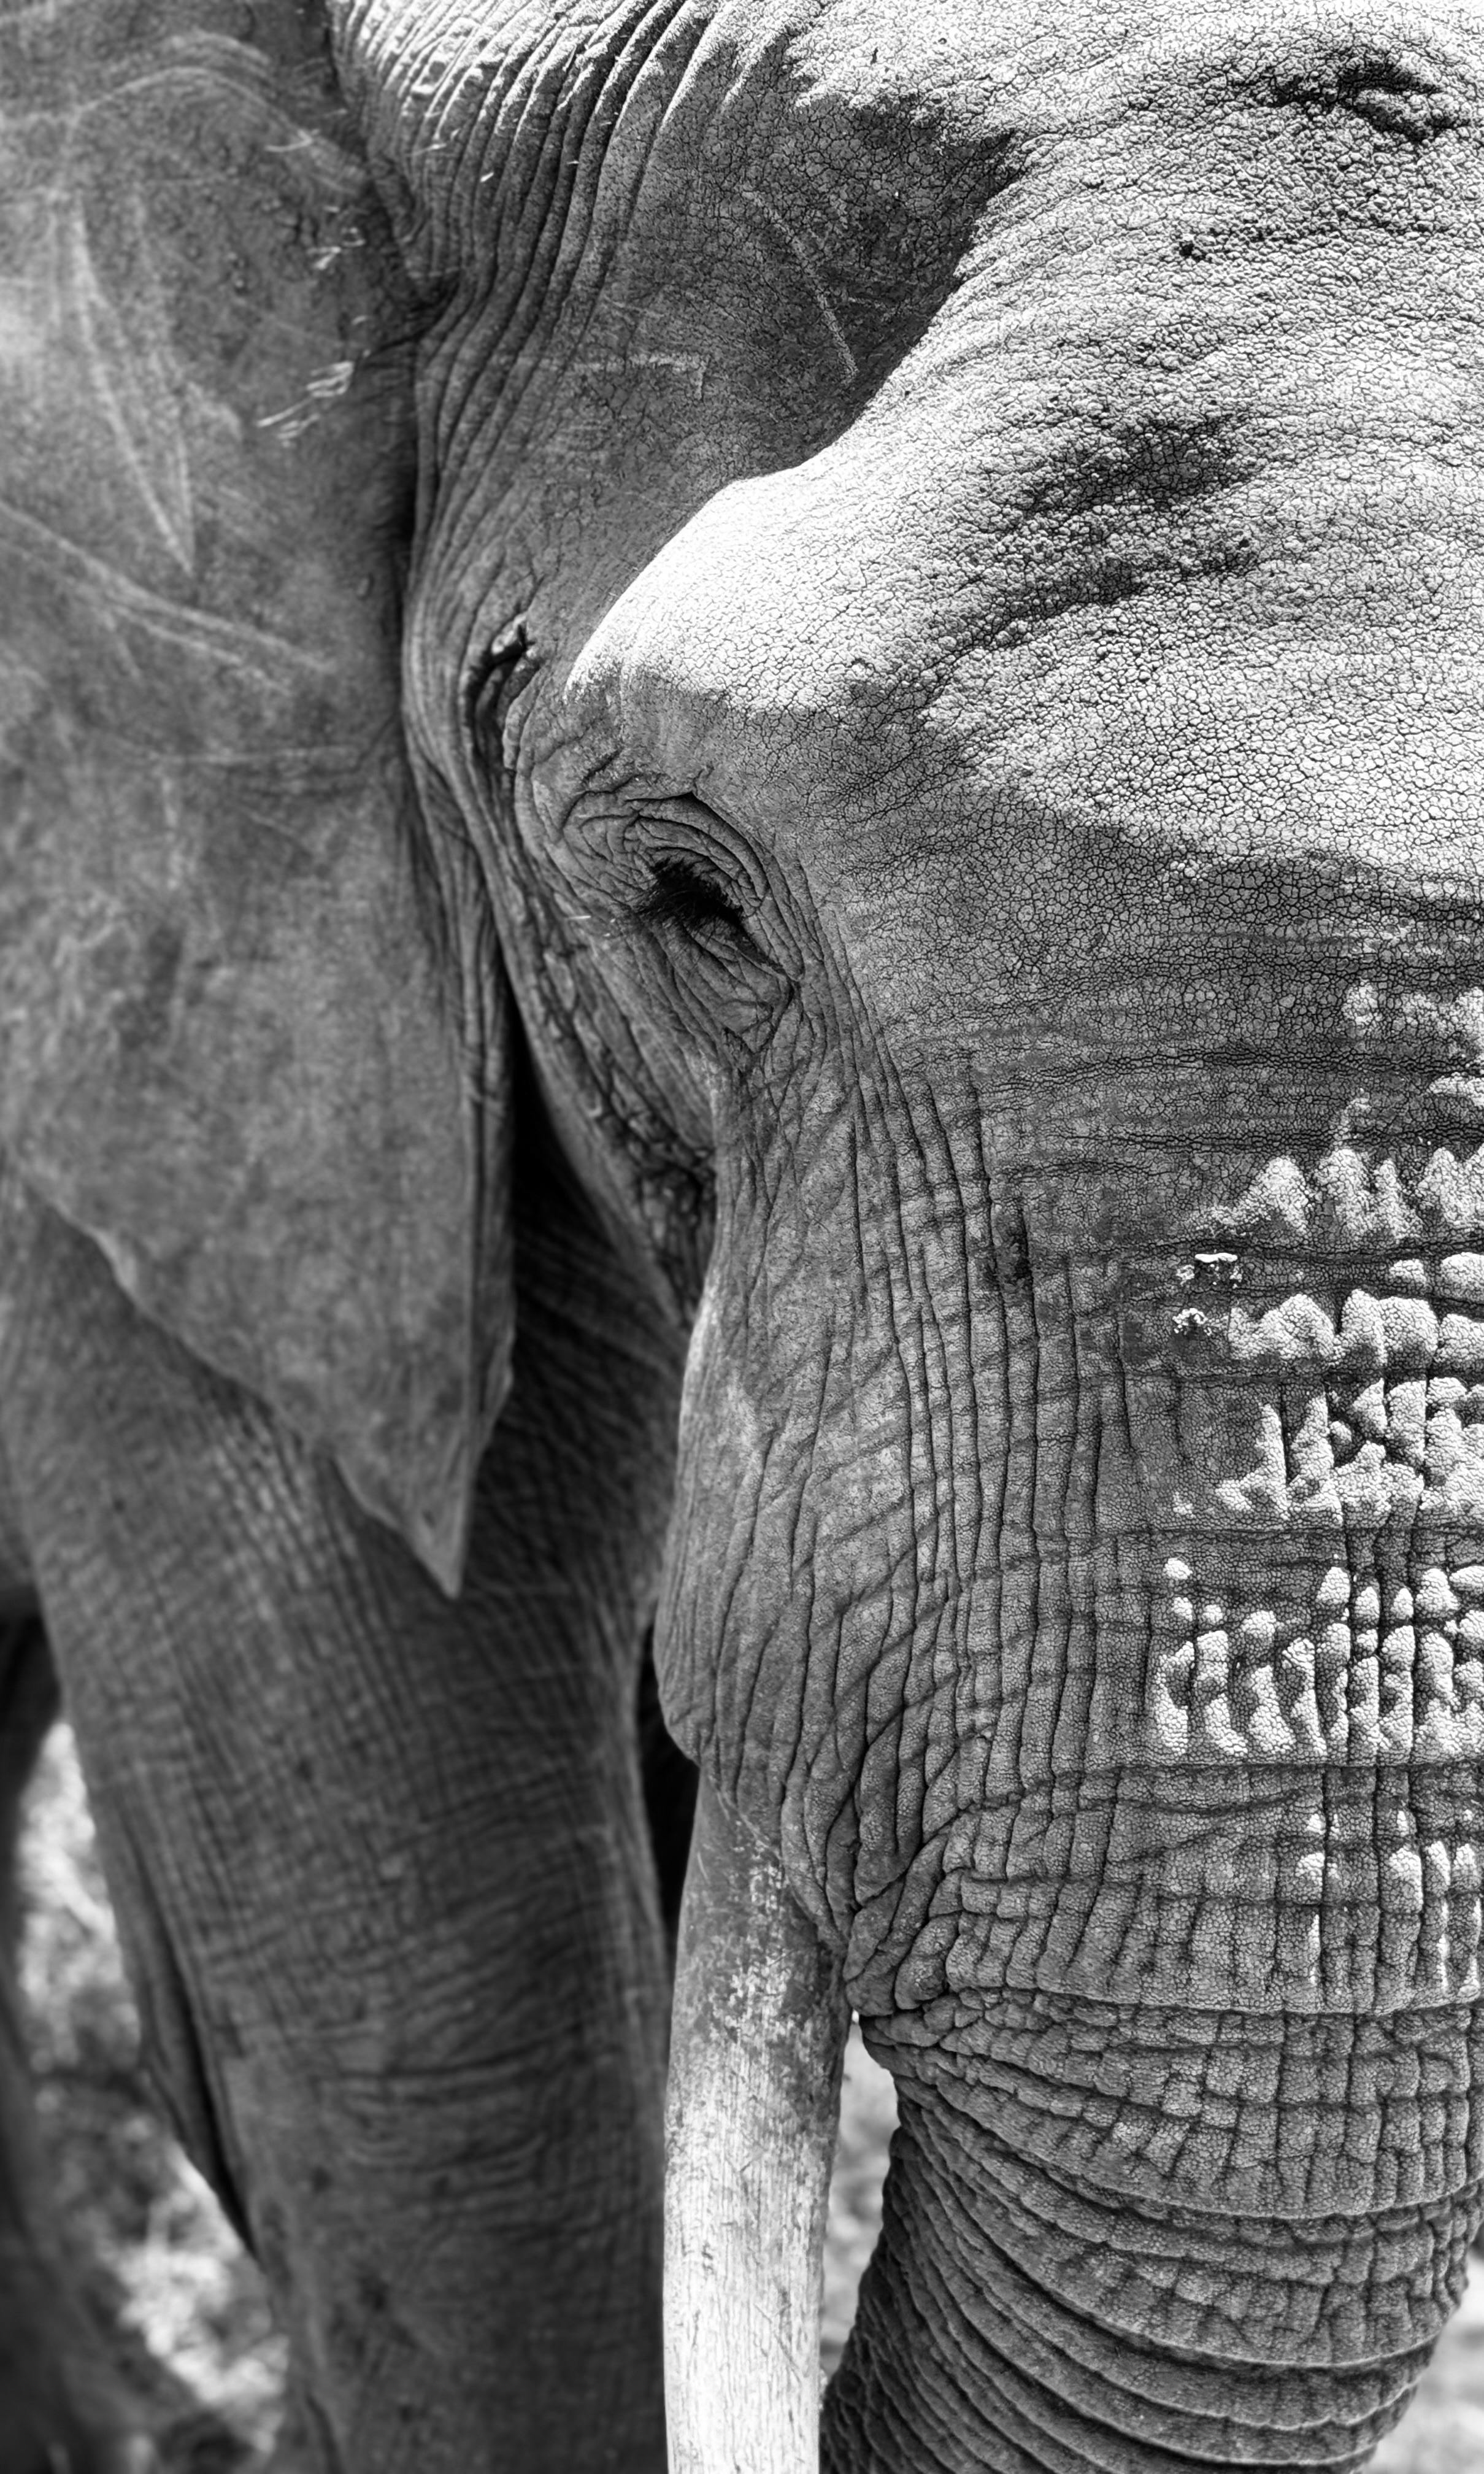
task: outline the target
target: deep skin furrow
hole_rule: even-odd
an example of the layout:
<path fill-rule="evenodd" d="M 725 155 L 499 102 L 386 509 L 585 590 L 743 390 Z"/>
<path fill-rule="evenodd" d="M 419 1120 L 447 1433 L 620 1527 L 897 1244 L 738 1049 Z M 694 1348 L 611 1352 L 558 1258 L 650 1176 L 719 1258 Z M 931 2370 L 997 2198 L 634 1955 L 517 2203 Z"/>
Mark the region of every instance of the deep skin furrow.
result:
<path fill-rule="evenodd" d="M 1071 2231 L 1055 2200 L 1045 2212 L 1045 2260 L 1026 2262 L 1036 2284 L 978 2231 L 970 2150 L 930 2135 L 919 2158 L 918 2137 L 935 2126 L 913 2107 L 910 2117 L 914 2134 L 898 2153 L 895 2205 L 912 2205 L 915 2180 L 935 2150 L 933 2222 L 950 2227 L 951 2265 L 923 2272 L 923 2245 L 900 2238 L 896 2252 L 915 2294 L 922 2272 L 933 2275 L 933 2306 L 914 2309 L 912 2342 L 928 2355 L 945 2341 L 961 2365 L 973 2361 L 970 2321 L 998 2361 L 991 2423 L 982 2423 L 985 2402 L 972 2382 L 947 2376 L 961 2414 L 944 2463 L 969 2465 L 1010 2427 L 1053 2463 L 1163 2468 L 1177 2464 L 1358 2464 L 1401 2408 L 1425 2357 L 1428 2323 L 1419 2325 L 1410 2354 L 1400 2347 L 1388 2370 L 1312 2372 L 1300 2384 L 1239 2365 L 1210 2365 L 1200 2414 L 1192 2418 L 1190 2379 L 1200 2348 L 1162 2356 L 1144 2312 L 1141 2341 L 1105 2334 L 1106 2299 L 1085 2321 L 1065 2316 L 1097 2252 L 1086 2226 Z M 898 2391 L 904 2376 L 934 2393 L 932 2368 L 912 2373 L 888 2349 L 903 2343 L 904 2294 L 893 2289 L 864 2296 L 859 2343 L 884 2353 L 864 2385 Z M 1241 2280 L 1236 2226 L 1221 2273 L 1229 2289 Z M 843 2399 L 842 2444 L 860 2444 Z M 1321 2252 L 1311 2269 L 1320 2295 L 1326 2285 Z M 1245 2228 L 1245 2239 L 1263 2244 L 1277 2229 Z M 1011 2190 L 1023 2169 L 1006 2155 Z M 1461 2244 L 1453 2269 L 1453 2289 L 1464 2268 Z"/>

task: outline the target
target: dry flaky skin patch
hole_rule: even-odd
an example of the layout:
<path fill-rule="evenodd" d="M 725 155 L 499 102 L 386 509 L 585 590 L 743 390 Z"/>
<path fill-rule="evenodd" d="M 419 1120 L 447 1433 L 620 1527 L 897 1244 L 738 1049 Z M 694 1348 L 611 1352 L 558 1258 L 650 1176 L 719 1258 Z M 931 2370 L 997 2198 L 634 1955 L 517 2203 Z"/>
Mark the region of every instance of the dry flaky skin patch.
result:
<path fill-rule="evenodd" d="M 88 2308 L 115 2327 L 121 2366 L 158 2427 L 170 2474 L 226 2474 L 272 2440 L 284 2354 L 272 2330 L 260 2280 L 202 2183 L 148 2107 L 138 2068 L 136 2020 L 120 1972 L 112 1925 L 69 1730 L 55 1731 L 33 1787 L 22 1860 L 30 1913 L 23 1966 L 44 2137 L 71 2237 L 88 2254 Z M 821 2343 L 826 2373 L 835 2369 L 854 2315 L 856 2290 L 879 2231 L 887 2147 L 896 2115 L 891 2084 L 853 2031 L 847 2056 L 825 2260 Z M 1484 2462 L 1484 2276 L 1476 2275 L 1401 2426 L 1381 2444 L 1373 2474 L 1473 2474 Z"/>

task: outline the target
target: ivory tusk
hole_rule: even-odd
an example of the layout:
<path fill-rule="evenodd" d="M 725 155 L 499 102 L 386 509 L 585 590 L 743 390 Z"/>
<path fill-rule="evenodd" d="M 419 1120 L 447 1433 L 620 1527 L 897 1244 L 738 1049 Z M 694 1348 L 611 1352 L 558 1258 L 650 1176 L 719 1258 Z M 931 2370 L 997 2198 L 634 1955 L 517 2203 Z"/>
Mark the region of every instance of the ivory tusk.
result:
<path fill-rule="evenodd" d="M 847 2017 L 837 1969 L 785 1885 L 780 1860 L 701 1784 L 681 1920 L 668 2104 L 665 2295 L 666 2391 L 671 2474 L 817 2474 L 822 2249 Z"/>

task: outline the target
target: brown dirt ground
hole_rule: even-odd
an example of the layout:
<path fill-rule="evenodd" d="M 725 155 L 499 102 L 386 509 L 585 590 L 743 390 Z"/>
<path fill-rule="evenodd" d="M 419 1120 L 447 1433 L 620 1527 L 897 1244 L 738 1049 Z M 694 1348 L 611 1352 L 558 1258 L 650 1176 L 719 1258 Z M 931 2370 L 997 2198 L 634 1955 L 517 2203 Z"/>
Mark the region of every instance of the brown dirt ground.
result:
<path fill-rule="evenodd" d="M 70 2239 L 85 2261 L 87 2307 L 110 2340 L 158 2438 L 169 2474 L 223 2474 L 259 2462 L 274 2432 L 283 2361 L 260 2280 L 201 2181 L 151 2112 L 138 2069 L 136 2022 L 121 1974 L 86 1804 L 67 1729 L 54 1731 L 33 1789 L 23 1857 L 30 1913 L 23 1960 L 42 2127 Z M 850 2323 L 857 2285 L 879 2228 L 881 2188 L 895 2108 L 890 2083 L 853 2035 L 847 2064 L 826 2258 L 821 2343 L 826 2370 L 834 2368 Z M 1375 2459 L 1374 2474 L 1484 2474 L 1484 2261 L 1406 2417 Z"/>

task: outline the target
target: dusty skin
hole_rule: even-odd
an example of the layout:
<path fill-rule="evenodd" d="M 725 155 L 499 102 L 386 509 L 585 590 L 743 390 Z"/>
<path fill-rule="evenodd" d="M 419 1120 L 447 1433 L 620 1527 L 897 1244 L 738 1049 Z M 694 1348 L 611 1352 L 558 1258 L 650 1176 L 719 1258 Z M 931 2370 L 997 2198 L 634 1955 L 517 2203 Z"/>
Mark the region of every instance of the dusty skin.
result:
<path fill-rule="evenodd" d="M 153 2078 L 173 2127 L 262 2268 L 285 2348 L 280 2474 L 1145 2474 L 1365 2466 L 1390 2438 L 1463 2295 L 1484 2185 L 1484 23 L 1472 0 L 0 0 L 0 1851 L 61 1689 L 78 1740 Z M 64 2272 L 12 2032 L 11 1874 L 0 1864 L 0 2474 L 117 2474 L 144 2436 Z M 822 2401 L 813 2283 L 850 2014 L 899 2106 L 880 2237 Z"/>

